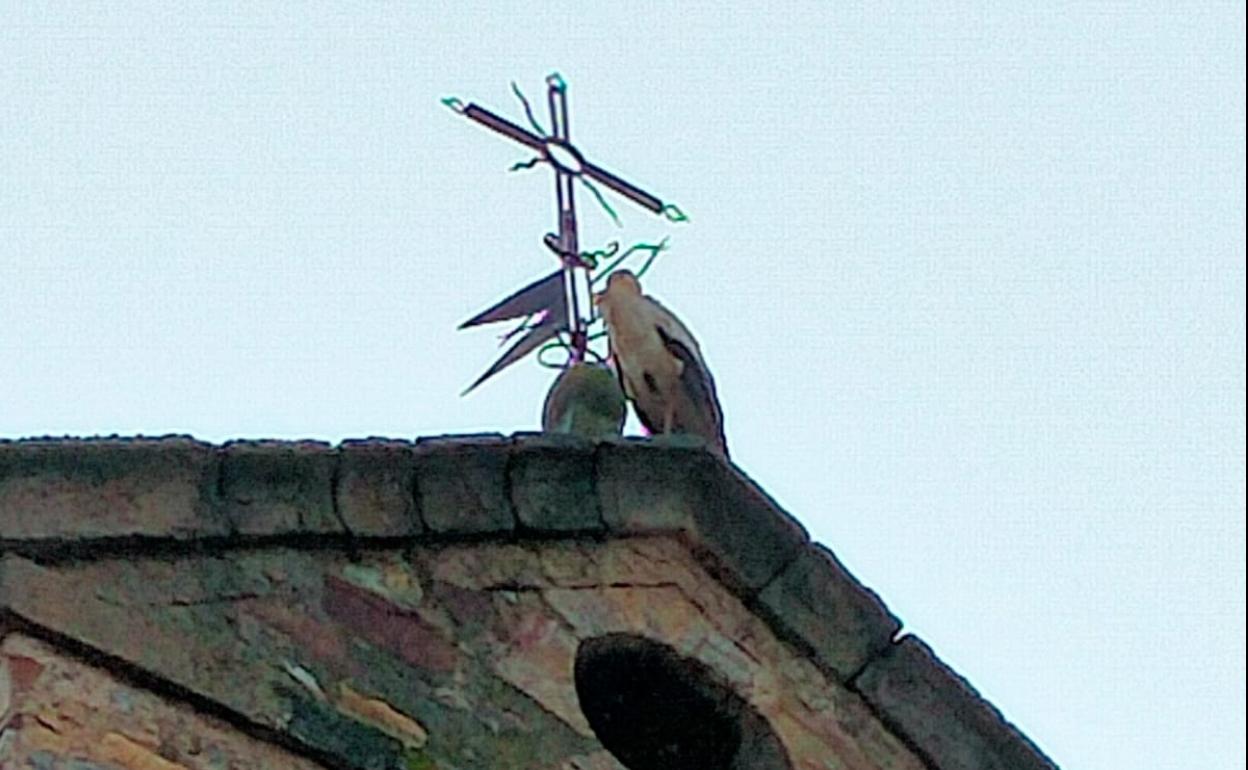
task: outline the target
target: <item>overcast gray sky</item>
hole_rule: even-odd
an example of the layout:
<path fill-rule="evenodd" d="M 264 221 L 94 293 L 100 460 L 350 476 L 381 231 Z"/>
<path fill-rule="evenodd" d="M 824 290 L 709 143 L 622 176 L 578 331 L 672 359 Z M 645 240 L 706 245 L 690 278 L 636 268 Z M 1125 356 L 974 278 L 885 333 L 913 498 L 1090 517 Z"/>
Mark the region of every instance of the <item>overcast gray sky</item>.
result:
<path fill-rule="evenodd" d="M 458 394 L 496 355 L 492 331 L 456 332 L 457 323 L 555 265 L 539 240 L 554 224 L 550 171 L 505 172 L 528 155 L 438 104 L 451 94 L 522 121 L 510 81 L 540 101 L 545 75 L 558 70 L 568 82 L 573 137 L 588 157 L 684 208 L 693 221 L 673 226 L 617 198 L 619 231 L 580 194 L 584 245 L 672 239 L 644 286 L 683 316 L 698 336 L 719 384 L 732 456 L 1056 761 L 1068 768 L 1238 768 L 1244 766 L 1245 440 L 1244 3 L 573 3 L 209 3 L 5 3 L 0 19 L 0 436 L 189 432 L 202 439 L 391 436 L 534 429 L 551 372 L 525 361 L 464 399 Z"/>

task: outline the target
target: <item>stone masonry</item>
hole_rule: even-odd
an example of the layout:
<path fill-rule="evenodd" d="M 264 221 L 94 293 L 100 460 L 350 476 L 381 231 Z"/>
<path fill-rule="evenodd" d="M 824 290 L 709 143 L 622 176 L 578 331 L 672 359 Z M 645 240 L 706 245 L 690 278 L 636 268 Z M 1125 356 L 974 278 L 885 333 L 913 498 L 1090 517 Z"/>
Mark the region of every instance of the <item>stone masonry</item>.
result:
<path fill-rule="evenodd" d="M 794 770 L 1040 770 L 1054 765 L 890 615 L 884 606 L 751 481 L 698 446 L 630 440 L 590 443 L 556 436 L 488 436 L 352 441 L 333 447 L 319 443 L 239 442 L 217 447 L 182 438 L 0 441 L 0 768 L 43 770 L 207 770 L 326 767 L 365 770 L 622 770 L 581 707 L 574 672 L 581 643 L 611 635 L 652 640 L 711 673 L 762 719 Z"/>

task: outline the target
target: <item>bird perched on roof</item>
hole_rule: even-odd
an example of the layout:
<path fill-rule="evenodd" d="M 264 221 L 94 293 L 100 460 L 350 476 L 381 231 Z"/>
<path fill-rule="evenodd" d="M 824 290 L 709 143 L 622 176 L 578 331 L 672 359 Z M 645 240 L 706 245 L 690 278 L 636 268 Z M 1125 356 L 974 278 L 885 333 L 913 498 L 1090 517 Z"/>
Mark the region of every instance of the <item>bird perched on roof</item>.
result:
<path fill-rule="evenodd" d="M 685 433 L 703 437 L 712 451 L 727 457 L 722 415 L 713 380 L 696 341 L 683 323 L 656 300 L 642 293 L 638 278 L 628 270 L 612 273 L 605 290 L 594 297 L 607 327 L 611 356 L 621 384 L 643 425 L 653 434 Z"/>
<path fill-rule="evenodd" d="M 550 433 L 565 433 L 590 438 L 618 436 L 622 433 L 626 416 L 625 396 L 614 374 L 603 365 L 578 363 L 562 371 L 549 391 L 543 406 L 542 426 L 544 431 Z"/>

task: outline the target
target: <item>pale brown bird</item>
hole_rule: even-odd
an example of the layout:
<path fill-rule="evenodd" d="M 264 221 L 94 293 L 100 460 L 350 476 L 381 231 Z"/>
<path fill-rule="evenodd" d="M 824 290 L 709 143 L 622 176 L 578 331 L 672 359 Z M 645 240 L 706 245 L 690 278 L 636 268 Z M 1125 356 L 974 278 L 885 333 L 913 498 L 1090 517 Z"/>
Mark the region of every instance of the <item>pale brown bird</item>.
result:
<path fill-rule="evenodd" d="M 611 356 L 622 386 L 643 425 L 653 434 L 685 433 L 703 437 L 711 450 L 727 457 L 722 415 L 713 380 L 696 341 L 682 322 L 656 300 L 642 293 L 637 277 L 627 270 L 611 274 L 605 290 L 594 297 L 607 327 Z"/>

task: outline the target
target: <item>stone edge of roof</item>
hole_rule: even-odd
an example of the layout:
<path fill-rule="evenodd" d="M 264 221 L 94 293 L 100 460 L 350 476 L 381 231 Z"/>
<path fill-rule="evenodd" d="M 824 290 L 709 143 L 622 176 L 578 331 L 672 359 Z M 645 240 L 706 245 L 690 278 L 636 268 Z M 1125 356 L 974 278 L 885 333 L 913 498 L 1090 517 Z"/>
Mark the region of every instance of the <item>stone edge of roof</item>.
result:
<path fill-rule="evenodd" d="M 71 559 L 186 549 L 341 543 L 344 548 L 480 539 L 602 538 L 665 534 L 680 537 L 709 572 L 829 676 L 858 693 L 890 728 L 933 768 L 1055 768 L 1052 762 L 919 639 L 901 633 L 901 625 L 875 594 L 858 582 L 826 547 L 811 542 L 805 529 L 740 470 L 719 460 L 695 440 L 612 439 L 594 442 L 549 434 L 477 434 L 402 440 L 371 438 L 340 442 L 243 440 L 213 446 L 187 436 L 0 439 L 0 554 L 4 558 Z M 10 612 L 5 577 L 0 568 L 0 612 Z"/>

